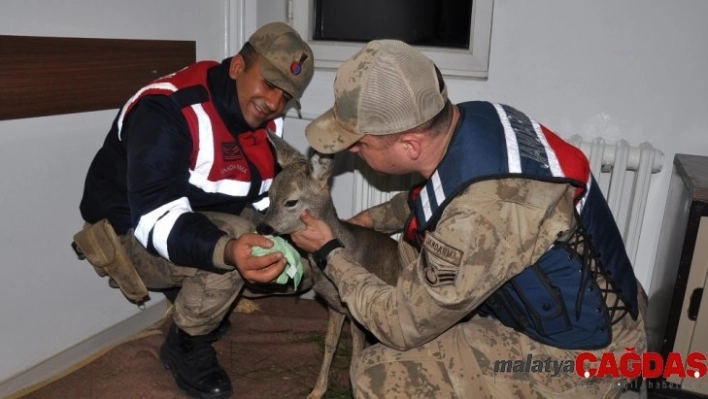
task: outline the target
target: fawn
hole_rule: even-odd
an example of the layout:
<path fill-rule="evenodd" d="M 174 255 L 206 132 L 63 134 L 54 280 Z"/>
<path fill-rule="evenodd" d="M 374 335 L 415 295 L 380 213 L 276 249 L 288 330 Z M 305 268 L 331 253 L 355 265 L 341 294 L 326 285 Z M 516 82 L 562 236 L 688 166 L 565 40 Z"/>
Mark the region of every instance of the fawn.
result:
<path fill-rule="evenodd" d="M 334 160 L 316 153 L 309 160 L 281 138 L 271 134 L 271 141 L 275 145 L 278 161 L 283 169 L 275 178 L 269 190 L 270 205 L 258 230 L 263 234 L 289 234 L 305 227 L 299 218 L 304 210 L 309 210 L 312 215 L 326 222 L 330 227 L 335 235 L 362 266 L 388 284 L 395 285 L 400 270 L 396 241 L 386 234 L 340 220 L 337 215 L 330 191 L 330 179 L 333 170 Z M 352 319 L 345 305 L 341 301 L 336 287 L 317 267 L 313 267 L 313 289 L 328 305 L 328 325 L 325 340 L 324 358 L 316 384 L 307 399 L 321 398 L 327 390 L 329 370 L 340 336 L 345 318 L 350 320 L 352 339 L 352 356 L 355 357 L 364 347 L 366 341 L 365 332 L 361 326 Z"/>

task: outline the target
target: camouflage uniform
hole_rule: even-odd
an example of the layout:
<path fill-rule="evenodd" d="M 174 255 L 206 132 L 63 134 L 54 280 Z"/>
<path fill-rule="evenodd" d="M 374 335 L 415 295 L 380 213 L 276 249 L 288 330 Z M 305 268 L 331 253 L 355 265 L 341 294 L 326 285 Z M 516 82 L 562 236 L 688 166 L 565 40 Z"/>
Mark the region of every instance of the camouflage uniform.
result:
<path fill-rule="evenodd" d="M 352 315 L 374 334 L 382 342 L 366 349 L 353 363 L 351 375 L 356 397 L 410 398 L 414 397 L 457 398 L 599 397 L 618 397 L 626 381 L 607 379 L 582 379 L 573 372 L 548 373 L 540 372 L 494 372 L 495 361 L 524 360 L 530 355 L 539 360 L 573 361 L 582 350 L 566 350 L 542 344 L 492 318 L 475 315 L 475 309 L 493 292 L 538 259 L 558 237 L 559 233 L 573 228 L 573 187 L 569 185 L 514 178 L 479 182 L 471 185 L 446 207 L 435 230 L 427 233 L 425 242 L 420 252 L 403 240 L 399 244 L 402 272 L 396 287 L 385 285 L 352 260 L 344 248 L 331 252 L 326 273 L 336 284 Z M 616 352 L 618 359 L 630 346 L 639 354 L 646 350 L 644 319 L 646 312 L 646 296 L 638 283 L 640 316 L 635 320 L 626 315 L 612 329 L 612 342 L 607 348 L 593 351 L 599 358 L 603 352 Z M 375 229 L 389 232 L 401 229 L 410 213 L 404 192 L 387 202 L 370 210 Z M 608 304 L 616 299 L 611 293 L 606 300 Z"/>
<path fill-rule="evenodd" d="M 245 282 L 237 269 L 221 274 L 214 273 L 196 268 L 175 265 L 162 257 L 151 254 L 136 239 L 131 228 L 127 234 L 121 237 L 121 242 L 146 286 L 152 289 L 161 289 L 182 286 L 174 304 L 174 321 L 179 328 L 191 335 L 207 334 L 217 328 L 229 311 L 238 295 L 243 291 L 243 295 L 251 298 L 263 295 L 290 294 L 294 292 L 292 285 L 262 284 L 244 289 Z M 225 268 L 223 256 L 226 243 L 230 239 L 255 230 L 253 217 L 261 214 L 248 212 L 248 208 L 242 217 L 224 213 L 210 212 L 202 212 L 211 221 L 228 235 L 219 240 L 214 252 L 214 264 Z M 298 290 L 304 292 L 312 286 L 312 273 L 308 262 L 303 259 L 304 275 Z"/>

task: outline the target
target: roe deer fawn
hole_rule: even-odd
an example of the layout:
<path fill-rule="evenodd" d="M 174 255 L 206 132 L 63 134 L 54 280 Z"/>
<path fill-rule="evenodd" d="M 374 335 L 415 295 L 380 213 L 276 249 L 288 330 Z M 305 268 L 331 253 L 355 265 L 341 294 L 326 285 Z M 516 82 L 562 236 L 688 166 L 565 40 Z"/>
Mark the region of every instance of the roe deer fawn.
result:
<path fill-rule="evenodd" d="M 334 163 L 332 158 L 314 154 L 309 161 L 305 156 L 277 136 L 271 135 L 282 170 L 275 178 L 269 190 L 270 206 L 258 231 L 263 234 L 289 234 L 305 227 L 299 218 L 304 210 L 309 210 L 312 215 L 326 222 L 331 228 L 334 234 L 354 257 L 359 264 L 388 284 L 395 285 L 400 270 L 396 241 L 386 234 L 340 220 L 337 215 L 330 192 L 330 179 Z M 340 336 L 345 318 L 349 317 L 352 337 L 352 356 L 355 357 L 365 346 L 365 331 L 352 319 L 345 305 L 341 301 L 336 287 L 317 267 L 313 267 L 313 289 L 328 305 L 328 325 L 325 340 L 324 358 L 316 384 L 308 399 L 321 398 L 327 390 L 329 370 Z"/>

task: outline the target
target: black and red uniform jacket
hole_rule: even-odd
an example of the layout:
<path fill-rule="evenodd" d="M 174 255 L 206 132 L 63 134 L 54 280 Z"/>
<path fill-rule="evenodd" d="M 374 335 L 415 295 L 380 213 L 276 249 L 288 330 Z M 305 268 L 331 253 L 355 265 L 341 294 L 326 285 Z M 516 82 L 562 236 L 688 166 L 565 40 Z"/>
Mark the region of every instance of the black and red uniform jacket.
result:
<path fill-rule="evenodd" d="M 236 83 L 229 75 L 230 57 L 220 64 L 213 61 L 199 62 L 155 81 L 139 90 L 119 111 L 103 144 L 90 165 L 80 206 L 83 219 L 92 224 L 106 217 L 120 236 L 133 228 L 136 239 L 152 253 L 163 257 L 175 264 L 216 271 L 213 266 L 213 252 L 219 238 L 226 235 L 198 211 L 211 211 L 238 214 L 249 204 L 260 211 L 268 207 L 267 191 L 278 169 L 274 151 L 267 137 L 266 129 L 277 130 L 282 128 L 281 120 L 270 122 L 254 130 L 243 119 L 238 101 Z"/>

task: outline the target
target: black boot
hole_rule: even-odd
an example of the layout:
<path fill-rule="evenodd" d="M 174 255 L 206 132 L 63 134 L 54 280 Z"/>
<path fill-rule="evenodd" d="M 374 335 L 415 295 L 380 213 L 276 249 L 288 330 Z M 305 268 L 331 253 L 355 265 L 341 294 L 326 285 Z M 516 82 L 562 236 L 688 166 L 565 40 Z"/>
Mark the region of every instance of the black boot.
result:
<path fill-rule="evenodd" d="M 191 336 L 183 331 L 173 324 L 170 328 L 160 352 L 160 358 L 164 366 L 171 371 L 178 386 L 193 397 L 204 399 L 216 399 L 229 398 L 233 392 L 230 380 L 227 374 L 218 362 L 215 351 L 211 345 L 216 339 L 216 333 L 199 336 Z"/>

